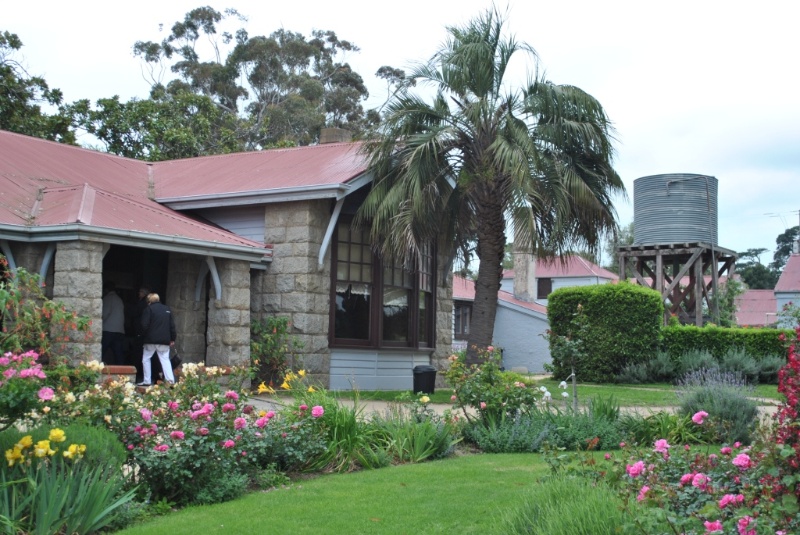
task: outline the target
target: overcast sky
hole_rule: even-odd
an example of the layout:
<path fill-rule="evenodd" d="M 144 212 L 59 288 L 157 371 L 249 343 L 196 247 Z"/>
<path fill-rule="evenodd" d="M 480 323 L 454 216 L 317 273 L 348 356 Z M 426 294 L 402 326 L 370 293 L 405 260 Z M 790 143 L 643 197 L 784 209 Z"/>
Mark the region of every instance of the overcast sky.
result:
<path fill-rule="evenodd" d="M 800 37 L 797 24 L 800 8 L 792 1 L 767 0 L 743 3 L 704 0 L 660 2 L 605 0 L 512 0 L 496 4 L 509 12 L 509 32 L 537 49 L 541 67 L 552 82 L 576 85 L 596 97 L 606 109 L 617 131 L 615 166 L 628 188 L 628 199 L 619 199 L 616 205 L 621 225 L 633 221 L 633 181 L 638 177 L 666 173 L 699 173 L 718 178 L 719 246 L 737 251 L 762 247 L 770 250 L 761 261 L 770 262 L 776 236 L 800 221 L 800 108 L 798 104 Z M 392 3 L 356 0 L 257 1 L 241 0 L 141 0 L 130 2 L 45 0 L 38 2 L 4 2 L 0 28 L 20 35 L 24 62 L 30 73 L 44 76 L 51 87 L 61 88 L 68 102 L 83 98 L 95 99 L 119 95 L 123 100 L 147 96 L 149 85 L 142 74 L 142 63 L 131 54 L 136 40 L 162 40 L 173 23 L 195 7 L 210 5 L 220 11 L 230 6 L 249 18 L 245 25 L 250 35 L 267 35 L 280 27 L 307 35 L 314 29 L 332 30 L 362 50 L 345 58 L 365 80 L 372 96 L 366 106 L 377 107 L 385 98 L 386 86 L 373 75 L 382 64 L 402 68 L 431 56 L 445 38 L 445 26 L 460 24 L 492 5 L 486 0 L 404 0 Z"/>

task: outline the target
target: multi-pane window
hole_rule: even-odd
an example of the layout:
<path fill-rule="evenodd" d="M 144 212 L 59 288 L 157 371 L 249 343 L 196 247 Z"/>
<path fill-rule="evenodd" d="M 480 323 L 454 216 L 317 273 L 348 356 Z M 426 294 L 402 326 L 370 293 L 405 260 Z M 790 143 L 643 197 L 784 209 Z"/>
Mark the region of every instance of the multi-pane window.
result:
<path fill-rule="evenodd" d="M 470 324 L 472 309 L 472 303 L 456 302 L 454 305 L 454 338 L 458 340 L 467 340 L 470 333 Z"/>
<path fill-rule="evenodd" d="M 434 317 L 434 256 L 432 247 L 425 247 L 415 262 L 399 262 L 388 259 L 382 260 L 373 254 L 369 246 L 366 232 L 351 228 L 349 221 L 340 221 L 338 228 L 334 259 L 332 304 L 334 308 L 331 343 L 340 346 L 401 347 L 433 347 Z"/>

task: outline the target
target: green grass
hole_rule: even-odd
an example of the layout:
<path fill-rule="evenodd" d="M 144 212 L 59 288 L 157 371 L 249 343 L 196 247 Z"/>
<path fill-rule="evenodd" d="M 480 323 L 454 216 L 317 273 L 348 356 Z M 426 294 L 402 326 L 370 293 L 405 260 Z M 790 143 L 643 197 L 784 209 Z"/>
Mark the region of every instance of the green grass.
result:
<path fill-rule="evenodd" d="M 634 385 L 606 384 L 578 383 L 578 396 L 581 404 L 587 402 L 590 398 L 598 396 L 607 397 L 613 395 L 620 405 L 624 407 L 635 407 L 639 408 L 677 406 L 678 404 L 673 385 L 665 383 L 656 384 Z M 409 396 L 410 392 L 388 391 L 359 391 L 358 396 L 365 401 L 396 401 L 403 395 Z M 777 393 L 777 385 L 756 385 L 754 393 L 754 397 L 777 401 L 781 400 L 783 396 Z M 450 397 L 452 393 L 451 388 L 437 388 L 434 394 L 429 395 L 431 403 L 450 404 Z M 537 386 L 545 386 L 557 399 L 561 390 L 558 386 L 560 381 L 545 379 L 536 382 Z M 353 399 L 357 393 L 350 391 L 342 391 L 333 393 L 341 399 Z M 566 391 L 571 392 L 571 384 Z"/>
<path fill-rule="evenodd" d="M 234 501 L 216 505 L 190 507 L 120 532 L 127 535 L 150 534 L 190 535 L 201 532 L 205 535 L 266 531 L 270 533 L 391 534 L 437 533 L 482 534 L 501 533 L 500 520 L 508 509 L 519 504 L 524 491 L 534 488 L 539 477 L 547 475 L 549 469 L 538 454 L 464 455 L 429 463 L 401 465 L 370 471 L 324 476 L 294 483 L 291 487 L 267 492 L 255 492 Z"/>

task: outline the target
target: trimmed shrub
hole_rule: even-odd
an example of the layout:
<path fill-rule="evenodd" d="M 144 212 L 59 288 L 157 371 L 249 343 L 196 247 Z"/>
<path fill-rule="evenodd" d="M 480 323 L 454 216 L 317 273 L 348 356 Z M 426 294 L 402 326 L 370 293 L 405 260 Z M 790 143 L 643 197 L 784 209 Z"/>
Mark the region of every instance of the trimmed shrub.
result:
<path fill-rule="evenodd" d="M 651 289 L 623 282 L 616 284 L 610 284 L 563 288 L 556 290 L 548 296 L 548 318 L 551 330 L 549 338 L 552 358 L 552 372 L 557 379 L 566 378 L 571 372 L 571 363 L 558 348 L 559 342 L 579 336 L 582 347 L 576 362 L 576 372 L 582 381 L 605 382 L 612 380 L 627 365 L 641 362 L 657 350 L 663 317 L 663 305 L 660 294 Z M 585 325 L 581 326 L 578 318 L 579 304 L 581 313 L 585 320 Z"/>
<path fill-rule="evenodd" d="M 721 371 L 739 375 L 749 383 L 753 384 L 758 382 L 760 371 L 759 363 L 755 359 L 740 348 L 732 348 L 725 353 L 721 359 L 720 366 Z"/>
<path fill-rule="evenodd" d="M 778 374 L 781 368 L 786 365 L 787 361 L 785 357 L 781 355 L 772 355 L 766 357 L 759 362 L 759 382 L 762 384 L 778 384 Z"/>
<path fill-rule="evenodd" d="M 785 353 L 784 343 L 780 335 L 783 334 L 784 338 L 792 339 L 794 332 L 789 329 L 782 329 L 724 328 L 713 326 L 699 327 L 687 325 L 683 326 L 671 325 L 662 329 L 662 335 L 660 349 L 670 354 L 673 358 L 677 358 L 692 351 L 708 351 L 718 360 L 730 350 L 740 348 L 758 361 L 767 356 Z"/>
<path fill-rule="evenodd" d="M 710 352 L 700 349 L 694 349 L 678 357 L 679 360 L 678 369 L 680 376 L 684 376 L 692 372 L 700 370 L 709 370 L 719 367 L 719 362 Z"/>

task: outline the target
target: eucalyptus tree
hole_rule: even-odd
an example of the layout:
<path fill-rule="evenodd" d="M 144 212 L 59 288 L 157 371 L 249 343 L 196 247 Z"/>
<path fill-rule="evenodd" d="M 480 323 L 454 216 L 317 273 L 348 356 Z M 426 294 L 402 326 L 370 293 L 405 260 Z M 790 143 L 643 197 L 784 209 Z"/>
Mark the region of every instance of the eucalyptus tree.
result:
<path fill-rule="evenodd" d="M 374 178 L 372 189 L 358 214 L 356 224 L 369 225 L 372 240 L 384 255 L 412 257 L 420 252 L 424 244 L 436 240 L 451 259 L 474 243 L 479 265 L 468 346 L 470 361 L 477 361 L 477 350 L 491 345 L 508 223 L 522 246 L 541 257 L 559 254 L 570 249 L 596 250 L 604 234 L 618 227 L 611 197 L 626 191 L 612 164 L 612 126 L 599 101 L 575 86 L 554 84 L 538 74 L 538 58 L 532 47 L 505 35 L 505 20 L 498 12 L 490 9 L 461 27 L 448 27 L 446 43 L 426 62 L 415 66 L 407 76 L 408 83 L 396 91 L 385 107 L 381 125 L 364 146 Z M 509 66 L 517 57 L 536 67 L 525 82 L 514 84 Z M 434 89 L 427 96 L 419 90 L 426 88 Z"/>

